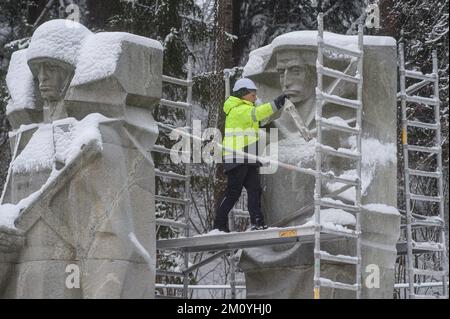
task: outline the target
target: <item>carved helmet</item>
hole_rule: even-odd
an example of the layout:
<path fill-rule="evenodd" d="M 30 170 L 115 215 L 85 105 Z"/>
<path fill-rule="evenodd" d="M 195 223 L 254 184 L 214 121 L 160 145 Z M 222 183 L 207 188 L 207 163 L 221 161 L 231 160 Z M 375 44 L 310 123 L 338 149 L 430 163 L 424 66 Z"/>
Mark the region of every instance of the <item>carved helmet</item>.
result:
<path fill-rule="evenodd" d="M 58 19 L 46 22 L 37 28 L 32 37 L 27 53 L 27 58 L 29 65 L 32 60 L 51 58 L 70 65 L 75 69 L 84 38 L 93 33 L 81 24 L 70 20 Z"/>

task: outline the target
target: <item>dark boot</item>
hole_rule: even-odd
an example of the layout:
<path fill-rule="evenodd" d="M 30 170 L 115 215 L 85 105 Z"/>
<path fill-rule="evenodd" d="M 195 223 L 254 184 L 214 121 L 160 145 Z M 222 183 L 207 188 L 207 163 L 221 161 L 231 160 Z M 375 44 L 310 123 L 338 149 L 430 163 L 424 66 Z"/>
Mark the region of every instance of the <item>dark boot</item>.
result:
<path fill-rule="evenodd" d="M 229 228 L 227 224 L 217 224 L 215 221 L 213 228 L 214 229 L 216 229 L 220 231 L 228 233 L 230 232 Z"/>
<path fill-rule="evenodd" d="M 259 218 L 256 220 L 256 224 L 252 224 L 250 229 L 253 230 L 263 230 L 268 228 L 268 227 L 265 223 L 263 219 Z"/>

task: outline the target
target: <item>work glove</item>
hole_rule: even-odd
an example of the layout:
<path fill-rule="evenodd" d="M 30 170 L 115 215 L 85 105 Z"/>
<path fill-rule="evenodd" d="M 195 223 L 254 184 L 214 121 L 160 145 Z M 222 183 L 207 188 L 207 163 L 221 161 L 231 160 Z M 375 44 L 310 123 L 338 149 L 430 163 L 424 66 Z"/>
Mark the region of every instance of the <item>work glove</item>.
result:
<path fill-rule="evenodd" d="M 276 98 L 275 97 L 274 103 L 278 110 L 279 110 L 284 106 L 285 102 L 285 101 L 288 97 L 287 95 L 283 94 L 281 95 Z"/>

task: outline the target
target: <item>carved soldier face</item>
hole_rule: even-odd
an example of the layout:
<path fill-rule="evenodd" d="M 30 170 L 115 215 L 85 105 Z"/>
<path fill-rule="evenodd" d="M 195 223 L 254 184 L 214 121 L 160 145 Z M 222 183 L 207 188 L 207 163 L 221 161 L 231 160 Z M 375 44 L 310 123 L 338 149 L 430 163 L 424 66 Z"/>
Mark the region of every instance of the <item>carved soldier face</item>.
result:
<path fill-rule="evenodd" d="M 62 100 L 64 97 L 68 88 L 68 85 L 72 78 L 73 74 L 73 67 L 68 64 L 56 60 L 44 59 L 46 60 L 32 61 L 32 68 L 38 80 L 40 93 L 44 100 L 47 100 L 53 102 Z"/>
<path fill-rule="evenodd" d="M 298 103 L 303 102 L 315 94 L 316 80 L 315 68 L 305 62 L 305 58 L 299 50 L 283 50 L 277 53 L 277 64 L 276 68 L 279 74 L 281 87 L 284 94 L 288 95 L 293 103 Z"/>

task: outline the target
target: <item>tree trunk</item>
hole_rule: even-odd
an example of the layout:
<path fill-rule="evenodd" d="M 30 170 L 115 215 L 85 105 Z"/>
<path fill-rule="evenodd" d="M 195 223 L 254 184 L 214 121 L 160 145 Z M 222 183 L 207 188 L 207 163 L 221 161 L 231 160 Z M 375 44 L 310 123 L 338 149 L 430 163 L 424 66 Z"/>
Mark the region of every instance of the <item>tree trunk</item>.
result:
<path fill-rule="evenodd" d="M 41 14 L 45 7 L 48 2 L 48 0 L 36 0 L 28 4 L 28 14 L 27 19 L 29 24 L 34 24 Z"/>
<path fill-rule="evenodd" d="M 223 69 L 228 68 L 232 68 L 234 63 L 233 58 L 233 41 L 226 33 L 230 35 L 233 34 L 234 25 L 233 14 L 233 4 L 238 1 L 228 0 L 218 0 L 218 5 L 217 24 L 218 28 L 217 37 L 217 49 L 216 53 L 217 65 L 217 82 L 223 84 L 216 88 L 219 92 L 214 92 L 215 94 L 214 108 L 218 108 L 217 122 L 216 126 L 221 132 L 223 137 L 225 122 L 225 114 L 222 110 L 224 101 L 225 93 L 223 82 Z M 223 169 L 223 165 L 217 164 L 215 172 L 215 188 L 214 190 L 215 210 L 220 203 L 224 195 L 226 187 L 226 178 Z"/>

